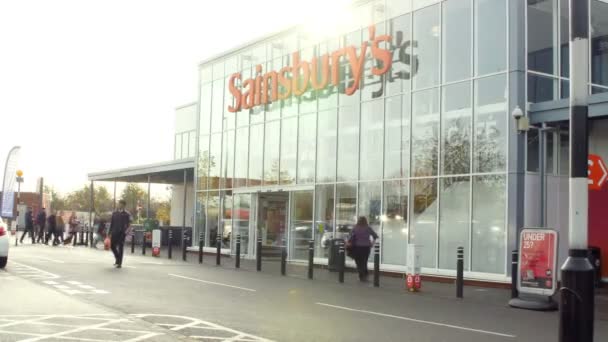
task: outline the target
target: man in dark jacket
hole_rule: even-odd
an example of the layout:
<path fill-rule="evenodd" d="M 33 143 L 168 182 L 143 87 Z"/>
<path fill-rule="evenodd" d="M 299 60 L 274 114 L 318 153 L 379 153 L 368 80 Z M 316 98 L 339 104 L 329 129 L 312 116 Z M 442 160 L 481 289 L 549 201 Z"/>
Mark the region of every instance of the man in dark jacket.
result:
<path fill-rule="evenodd" d="M 55 245 L 58 243 L 57 238 L 57 227 L 56 216 L 54 212 L 51 212 L 47 219 L 48 223 L 46 236 L 45 239 L 45 244 L 49 245 L 48 244 L 48 243 L 52 236 L 53 238 L 52 244 Z"/>
<path fill-rule="evenodd" d="M 120 200 L 118 210 L 113 213 L 112 216 L 110 226 L 111 248 L 116 260 L 115 265 L 116 268 L 122 268 L 123 252 L 127 229 L 130 225 L 131 221 L 131 215 L 125 210 L 126 204 L 125 200 Z"/>
<path fill-rule="evenodd" d="M 36 222 L 38 229 L 38 235 L 36 241 L 39 243 L 43 242 L 44 238 L 45 226 L 47 217 L 46 216 L 45 208 L 43 207 L 36 217 Z"/>
<path fill-rule="evenodd" d="M 23 240 L 26 234 L 30 233 L 29 234 L 32 239 L 32 243 L 36 242 L 35 241 L 34 229 L 34 225 L 32 209 L 31 207 L 27 207 L 27 210 L 25 214 L 25 229 L 20 239 L 20 243 L 23 243 Z"/>

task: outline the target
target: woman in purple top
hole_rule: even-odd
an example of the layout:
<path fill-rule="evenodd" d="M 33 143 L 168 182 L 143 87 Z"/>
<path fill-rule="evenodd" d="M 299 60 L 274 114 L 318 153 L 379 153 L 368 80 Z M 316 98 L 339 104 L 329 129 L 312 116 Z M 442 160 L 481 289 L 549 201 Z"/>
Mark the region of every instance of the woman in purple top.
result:
<path fill-rule="evenodd" d="M 352 255 L 356 263 L 360 281 L 366 281 L 368 276 L 367 264 L 371 246 L 373 246 L 378 236 L 370 226 L 369 226 L 366 218 L 362 216 L 358 218 L 357 224 L 354 227 L 349 240 L 349 243 L 352 249 Z"/>

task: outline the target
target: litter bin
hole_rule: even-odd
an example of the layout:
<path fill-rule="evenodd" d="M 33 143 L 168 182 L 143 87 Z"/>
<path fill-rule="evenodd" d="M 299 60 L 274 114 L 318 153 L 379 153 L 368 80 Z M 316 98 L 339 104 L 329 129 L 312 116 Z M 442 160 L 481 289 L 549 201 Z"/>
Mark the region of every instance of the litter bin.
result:
<path fill-rule="evenodd" d="M 588 249 L 588 258 L 590 262 L 594 268 L 594 283 L 596 288 L 599 288 L 601 284 L 601 252 L 599 247 L 595 247 L 591 246 Z"/>
<path fill-rule="evenodd" d="M 339 261 L 340 263 L 339 250 L 340 244 L 344 243 L 344 240 L 339 238 L 335 238 L 330 240 L 329 252 L 328 261 L 328 267 L 329 271 L 334 272 L 335 272 L 339 270 Z"/>

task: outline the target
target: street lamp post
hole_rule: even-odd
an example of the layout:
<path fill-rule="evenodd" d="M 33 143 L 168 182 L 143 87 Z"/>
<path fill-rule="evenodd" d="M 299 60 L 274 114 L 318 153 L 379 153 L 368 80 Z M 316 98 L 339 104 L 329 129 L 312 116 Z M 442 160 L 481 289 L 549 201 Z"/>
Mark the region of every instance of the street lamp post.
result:
<path fill-rule="evenodd" d="M 16 173 L 16 180 L 18 188 L 17 197 L 17 218 L 15 236 L 15 246 L 19 245 L 18 244 L 18 240 L 19 222 L 19 218 L 21 214 L 19 211 L 19 204 L 21 203 L 20 198 L 20 190 L 21 184 L 24 180 L 23 175 L 23 171 L 21 170 L 17 170 Z"/>
<path fill-rule="evenodd" d="M 588 40 L 589 32 L 589 1 L 569 0 L 570 16 L 570 120 L 570 168 L 569 191 L 569 248 L 568 257 L 561 269 L 561 289 L 559 335 L 559 342 L 593 342 L 594 318 L 594 276 L 593 267 L 588 259 L 588 142 L 589 44 Z"/>

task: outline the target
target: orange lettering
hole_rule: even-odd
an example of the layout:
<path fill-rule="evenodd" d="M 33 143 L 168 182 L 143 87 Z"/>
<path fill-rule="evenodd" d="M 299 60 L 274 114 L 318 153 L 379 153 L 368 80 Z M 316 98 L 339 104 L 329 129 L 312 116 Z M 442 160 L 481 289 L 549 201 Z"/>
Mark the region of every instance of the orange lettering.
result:
<path fill-rule="evenodd" d="M 393 39 L 390 35 L 382 35 L 375 38 L 375 30 L 373 26 L 369 28 L 370 34 L 372 41 L 371 51 L 373 58 L 377 60 L 382 63 L 382 67 L 378 68 L 374 65 L 372 68 L 372 73 L 377 76 L 381 75 L 387 72 L 390 68 L 392 63 L 391 52 L 386 49 L 380 48 L 378 44 L 382 41 L 389 42 Z"/>
<path fill-rule="evenodd" d="M 241 78 L 241 74 L 239 73 L 235 73 L 230 76 L 229 81 L 229 90 L 235 99 L 235 104 L 233 107 L 232 105 L 228 106 L 228 111 L 233 113 L 237 112 L 241 110 L 241 99 L 242 95 L 240 91 L 237 89 L 236 84 L 236 80 L 240 80 Z"/>
<path fill-rule="evenodd" d="M 268 88 L 269 80 L 271 80 L 271 101 L 277 101 L 278 97 L 278 75 L 276 71 L 272 71 L 265 74 L 263 78 L 262 87 L 264 88 L 261 97 L 261 104 L 269 104 L 268 97 Z"/>
<path fill-rule="evenodd" d="M 301 61 L 299 52 L 292 53 L 292 91 L 295 96 L 300 96 L 307 90 L 309 81 L 310 72 L 309 67 L 309 63 L 305 61 Z M 303 87 L 299 88 L 300 83 Z M 300 75 L 300 70 L 302 71 L 302 75 Z"/>
<path fill-rule="evenodd" d="M 243 95 L 244 99 L 242 107 L 245 109 L 250 109 L 254 107 L 255 88 L 255 84 L 253 79 L 248 79 L 243 82 L 243 89 L 247 90 L 243 93 Z"/>
<path fill-rule="evenodd" d="M 344 55 L 345 51 L 344 49 L 340 49 L 335 51 L 332 53 L 332 66 L 331 64 L 332 72 L 332 83 L 334 86 L 338 86 L 339 84 L 340 58 Z"/>
<path fill-rule="evenodd" d="M 291 72 L 291 66 L 287 66 L 282 68 L 279 72 L 278 77 L 278 81 L 280 84 L 285 90 L 285 92 L 282 92 L 278 94 L 278 98 L 282 100 L 288 98 L 291 94 L 291 83 L 289 78 L 285 75 L 287 72 Z"/>
<path fill-rule="evenodd" d="M 329 81 L 329 54 L 324 54 L 321 58 L 322 60 L 321 79 L 320 83 L 317 78 L 319 74 L 318 65 L 318 58 L 316 57 L 312 59 L 311 66 L 312 72 L 310 82 L 311 80 L 311 85 L 315 90 L 320 90 L 326 87 Z"/>
<path fill-rule="evenodd" d="M 345 94 L 350 95 L 354 94 L 359 87 L 363 69 L 366 54 L 367 46 L 367 42 L 364 42 L 361 47 L 360 57 L 357 57 L 356 49 L 354 46 L 346 47 L 347 51 L 348 59 L 354 79 L 352 86 L 345 89 Z"/>
<path fill-rule="evenodd" d="M 260 100 L 262 88 L 262 76 L 261 74 L 262 70 L 262 66 L 257 64 L 256 68 L 255 87 L 254 105 L 259 107 L 260 103 Z"/>

